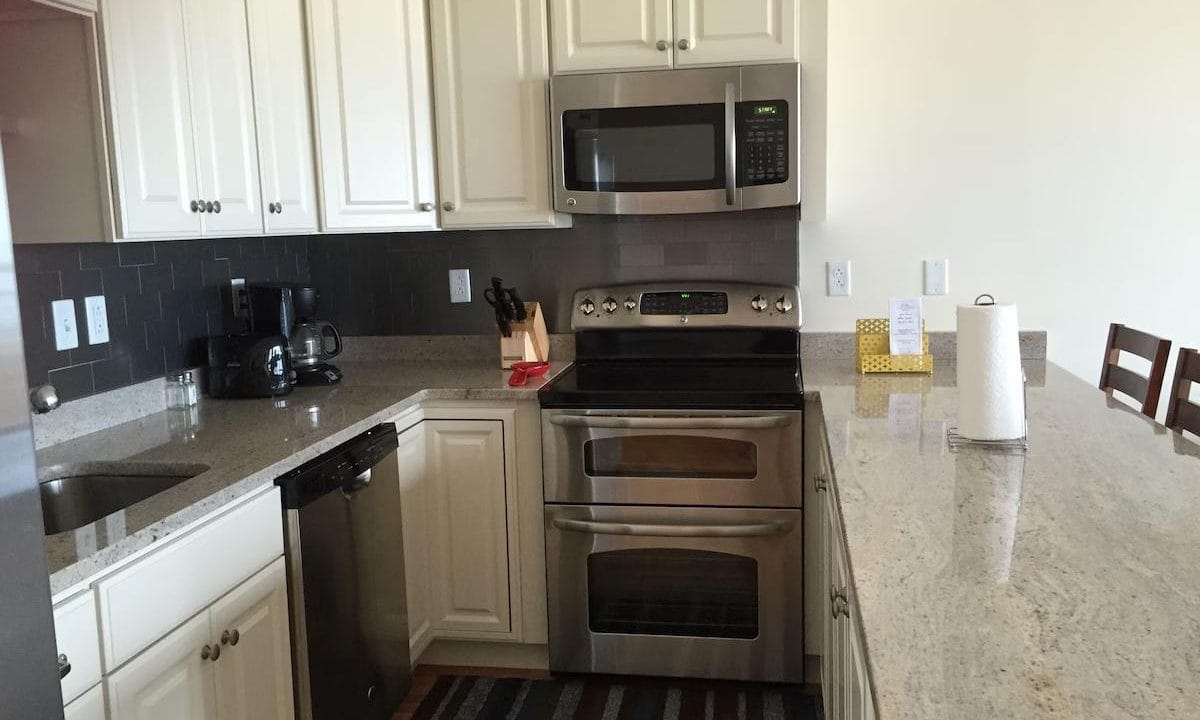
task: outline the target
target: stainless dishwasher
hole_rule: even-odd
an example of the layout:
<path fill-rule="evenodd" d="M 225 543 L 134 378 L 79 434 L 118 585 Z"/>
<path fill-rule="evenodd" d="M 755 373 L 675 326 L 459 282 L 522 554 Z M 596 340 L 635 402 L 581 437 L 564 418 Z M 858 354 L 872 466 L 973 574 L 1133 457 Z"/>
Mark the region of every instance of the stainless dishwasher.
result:
<path fill-rule="evenodd" d="M 275 480 L 282 490 L 286 545 L 297 715 L 302 720 L 331 720 L 335 719 L 389 720 L 410 688 L 411 678 L 398 468 L 396 459 L 397 431 L 394 424 L 381 424 Z"/>

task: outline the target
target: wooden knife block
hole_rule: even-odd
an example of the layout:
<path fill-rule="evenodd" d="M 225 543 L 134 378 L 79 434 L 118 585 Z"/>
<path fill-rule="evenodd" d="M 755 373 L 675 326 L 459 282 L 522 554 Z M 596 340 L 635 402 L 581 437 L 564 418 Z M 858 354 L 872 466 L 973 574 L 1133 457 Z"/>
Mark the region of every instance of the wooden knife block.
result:
<path fill-rule="evenodd" d="M 549 357 L 549 340 L 543 313 L 538 302 L 524 302 L 528 318 L 523 322 L 512 322 L 512 337 L 499 336 L 502 369 L 509 369 L 517 362 L 547 361 Z"/>

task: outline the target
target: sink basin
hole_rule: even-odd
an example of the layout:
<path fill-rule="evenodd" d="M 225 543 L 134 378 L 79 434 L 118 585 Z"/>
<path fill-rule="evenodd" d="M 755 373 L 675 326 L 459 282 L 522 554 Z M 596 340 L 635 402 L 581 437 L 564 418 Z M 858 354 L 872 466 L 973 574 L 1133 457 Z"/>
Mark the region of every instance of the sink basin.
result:
<path fill-rule="evenodd" d="M 40 493 L 46 534 L 51 535 L 82 527 L 164 491 L 209 469 L 206 465 L 194 464 L 123 463 L 90 463 L 85 465 L 53 468 L 41 478 Z"/>

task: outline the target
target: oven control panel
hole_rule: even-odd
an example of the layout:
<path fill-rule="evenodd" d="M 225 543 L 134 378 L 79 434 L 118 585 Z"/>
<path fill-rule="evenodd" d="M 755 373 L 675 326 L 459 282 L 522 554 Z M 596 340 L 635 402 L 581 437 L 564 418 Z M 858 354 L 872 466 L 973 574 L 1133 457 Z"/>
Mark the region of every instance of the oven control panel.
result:
<path fill-rule="evenodd" d="M 801 314 L 798 288 L 791 286 L 776 286 L 745 283 L 706 283 L 666 283 L 630 285 L 585 289 L 576 292 L 573 303 L 572 329 L 614 329 L 680 327 L 696 328 L 713 327 L 771 327 L 800 328 Z"/>
<path fill-rule="evenodd" d="M 728 295 L 723 292 L 685 291 L 674 291 L 672 292 L 649 292 L 641 294 L 640 311 L 641 315 L 722 315 L 728 313 L 729 309 Z"/>

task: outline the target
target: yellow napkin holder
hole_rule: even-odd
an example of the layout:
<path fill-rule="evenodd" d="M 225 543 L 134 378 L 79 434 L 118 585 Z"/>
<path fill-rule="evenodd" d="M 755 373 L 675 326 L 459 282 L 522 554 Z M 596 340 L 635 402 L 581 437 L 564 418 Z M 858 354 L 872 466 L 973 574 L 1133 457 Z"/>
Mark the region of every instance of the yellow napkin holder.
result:
<path fill-rule="evenodd" d="M 856 320 L 856 354 L 858 370 L 861 374 L 876 373 L 922 373 L 931 374 L 933 370 L 933 358 L 929 350 L 930 341 L 927 333 L 922 332 L 922 355 L 890 355 L 890 321 L 886 318 L 867 318 Z"/>

